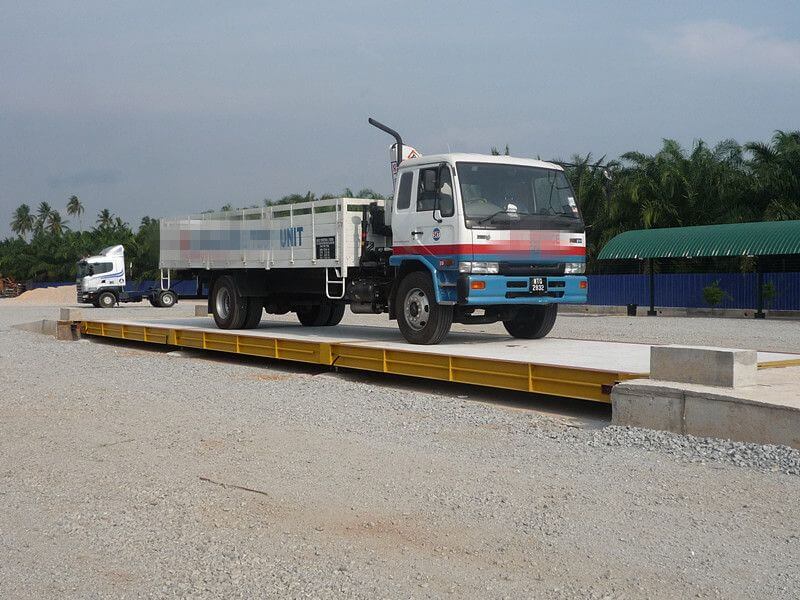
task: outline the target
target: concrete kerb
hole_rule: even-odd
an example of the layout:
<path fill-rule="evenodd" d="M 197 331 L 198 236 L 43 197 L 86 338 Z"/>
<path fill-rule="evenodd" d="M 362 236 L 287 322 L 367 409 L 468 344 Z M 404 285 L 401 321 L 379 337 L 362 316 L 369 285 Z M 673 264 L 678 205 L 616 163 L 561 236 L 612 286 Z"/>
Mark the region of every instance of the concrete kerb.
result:
<path fill-rule="evenodd" d="M 616 385 L 612 392 L 612 424 L 663 430 L 676 433 L 730 439 L 738 441 L 768 444 L 779 444 L 800 448 L 800 412 L 798 408 L 768 401 L 756 401 L 734 395 L 733 389 L 726 393 L 725 388 L 705 386 L 691 386 L 669 382 L 642 379 L 632 380 Z"/>

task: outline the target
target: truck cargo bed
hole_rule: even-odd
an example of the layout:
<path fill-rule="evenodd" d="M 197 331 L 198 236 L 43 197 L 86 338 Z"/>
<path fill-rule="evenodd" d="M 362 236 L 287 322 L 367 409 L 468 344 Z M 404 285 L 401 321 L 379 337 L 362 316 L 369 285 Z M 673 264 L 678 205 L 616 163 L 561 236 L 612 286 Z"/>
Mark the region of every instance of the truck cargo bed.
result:
<path fill-rule="evenodd" d="M 285 268 L 339 268 L 344 278 L 348 267 L 357 266 L 360 254 L 362 213 L 372 203 L 383 205 L 383 200 L 337 198 L 328 200 L 201 214 L 172 219 L 162 219 L 160 227 L 160 268 L 173 270 L 194 269 L 262 269 Z M 371 236 L 369 240 L 379 246 L 386 243 L 385 238 Z"/>

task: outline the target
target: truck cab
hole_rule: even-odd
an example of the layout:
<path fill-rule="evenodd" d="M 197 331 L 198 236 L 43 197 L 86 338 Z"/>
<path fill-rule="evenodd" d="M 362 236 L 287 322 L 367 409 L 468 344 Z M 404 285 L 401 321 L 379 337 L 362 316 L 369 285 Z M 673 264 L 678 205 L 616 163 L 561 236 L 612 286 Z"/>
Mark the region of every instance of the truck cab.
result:
<path fill-rule="evenodd" d="M 544 337 L 554 325 L 558 303 L 586 303 L 587 283 L 585 276 L 585 228 L 570 185 L 561 166 L 542 161 L 504 156 L 451 153 L 404 160 L 398 168 L 394 203 L 387 209 L 393 237 L 390 264 L 400 270 L 394 310 L 402 330 L 420 343 L 434 343 L 441 333 L 428 328 L 443 317 L 440 313 L 452 313 L 452 321 L 466 323 L 487 323 L 502 320 L 509 332 L 517 337 Z M 403 286 L 403 280 L 414 271 L 415 286 Z M 431 287 L 424 286 L 424 276 L 430 279 Z M 449 324 L 439 327 L 446 334 Z"/>
<path fill-rule="evenodd" d="M 140 302 L 147 298 L 154 307 L 171 307 L 177 303 L 179 295 L 169 288 L 169 278 L 165 288 L 163 276 L 161 286 L 144 292 L 126 290 L 126 271 L 123 245 L 115 245 L 103 249 L 96 255 L 85 258 L 78 262 L 76 268 L 77 303 L 93 304 L 97 308 L 110 308 L 120 303 Z"/>
<path fill-rule="evenodd" d="M 105 248 L 96 255 L 88 257 L 78 262 L 77 267 L 76 285 L 77 289 L 77 299 L 79 303 L 91 303 L 97 305 L 101 294 L 107 292 L 111 293 L 103 298 L 107 301 L 114 295 L 121 293 L 125 289 L 126 281 L 124 250 L 122 244 Z"/>

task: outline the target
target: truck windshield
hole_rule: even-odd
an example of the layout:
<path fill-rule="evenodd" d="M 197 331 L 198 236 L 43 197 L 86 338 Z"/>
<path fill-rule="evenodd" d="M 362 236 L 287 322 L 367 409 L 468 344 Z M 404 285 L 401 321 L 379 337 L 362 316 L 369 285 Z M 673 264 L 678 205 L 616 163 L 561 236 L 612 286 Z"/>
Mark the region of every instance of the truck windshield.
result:
<path fill-rule="evenodd" d="M 562 171 L 528 166 L 484 163 L 458 162 L 457 169 L 467 228 L 496 229 L 560 229 L 581 230 L 583 226 L 572 188 Z"/>
<path fill-rule="evenodd" d="M 86 261 L 81 261 L 77 263 L 77 271 L 76 275 L 78 279 L 80 279 L 89 275 L 89 265 Z"/>
<path fill-rule="evenodd" d="M 113 263 L 89 263 L 85 261 L 80 261 L 77 265 L 77 278 L 81 278 L 92 275 L 98 275 L 110 272 L 113 270 Z"/>

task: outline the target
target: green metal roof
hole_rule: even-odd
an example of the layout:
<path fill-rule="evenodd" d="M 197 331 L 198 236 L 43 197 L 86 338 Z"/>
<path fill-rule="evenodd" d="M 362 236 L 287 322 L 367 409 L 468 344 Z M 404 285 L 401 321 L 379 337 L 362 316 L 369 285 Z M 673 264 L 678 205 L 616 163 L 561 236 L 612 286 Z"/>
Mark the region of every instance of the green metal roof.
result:
<path fill-rule="evenodd" d="M 675 258 L 777 255 L 800 254 L 800 220 L 727 224 L 628 231 L 618 235 L 606 244 L 598 256 L 599 260 L 622 259 Z"/>

